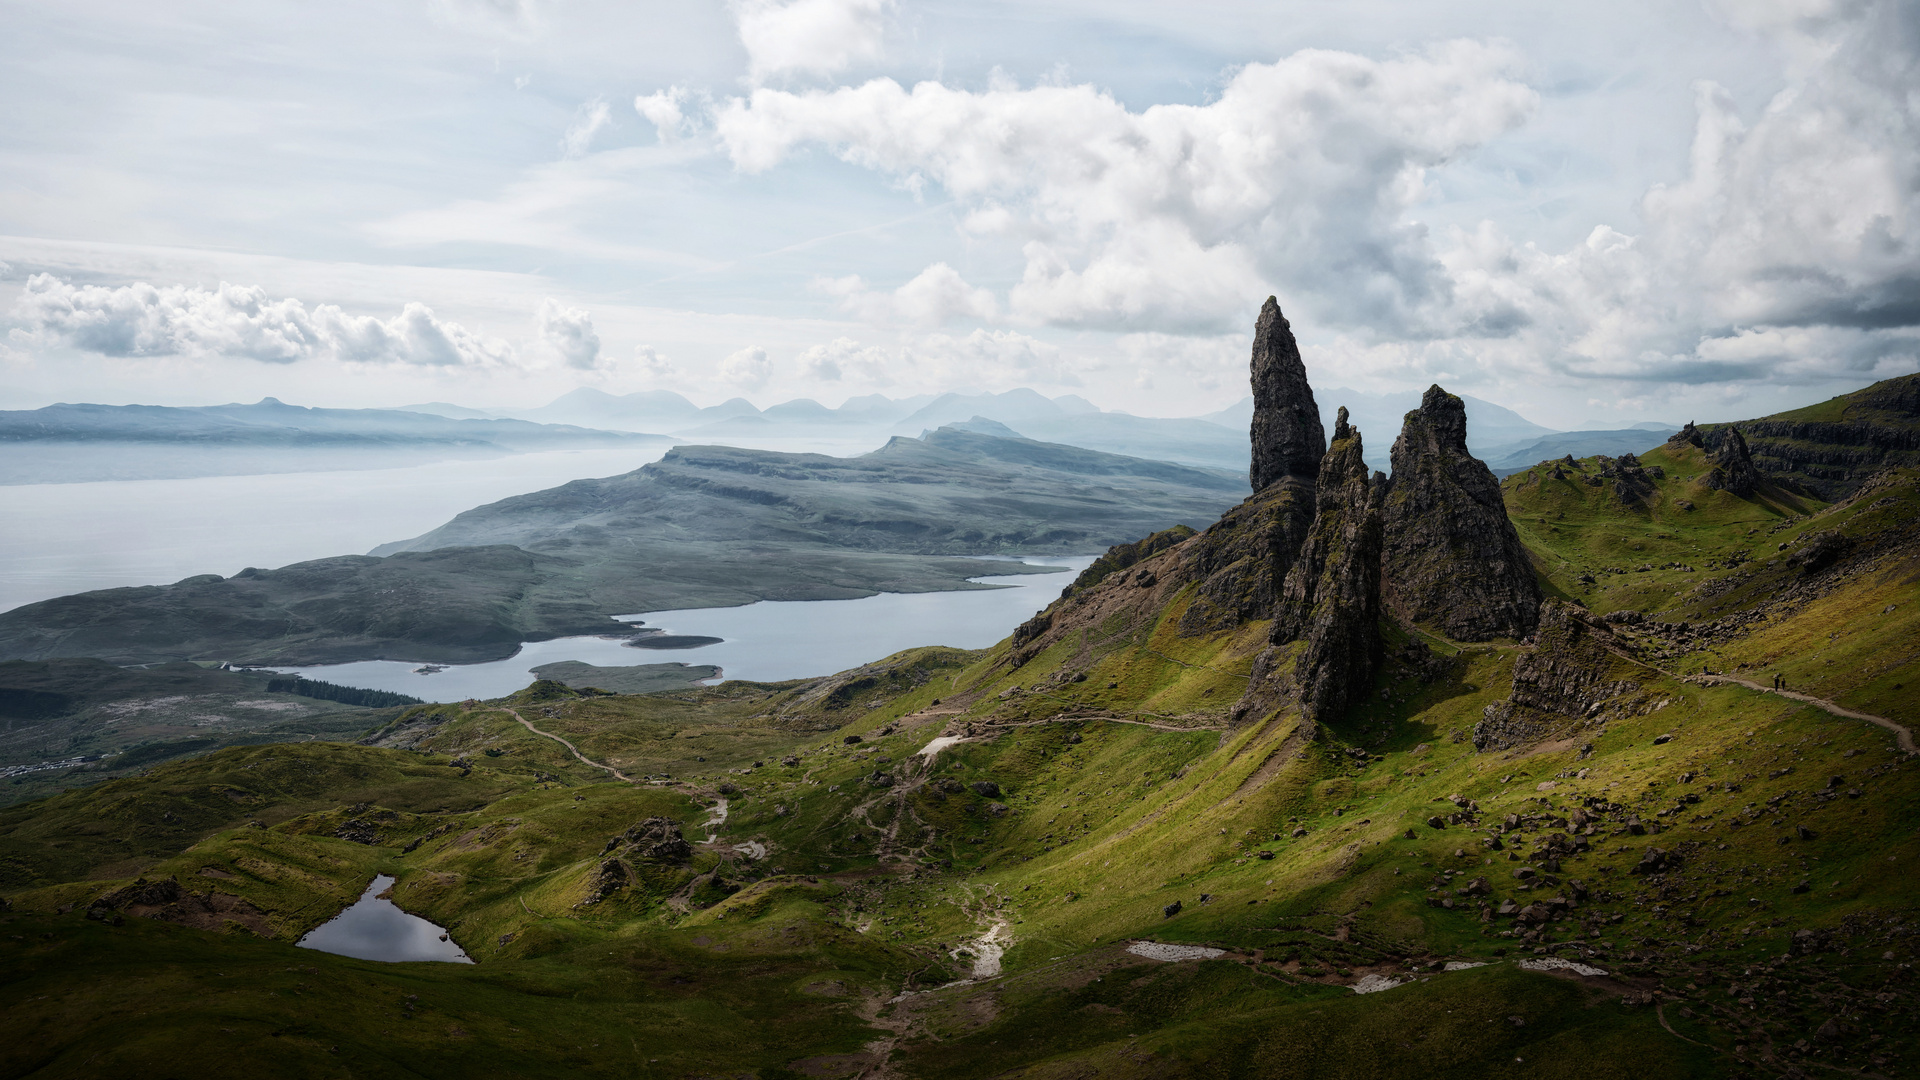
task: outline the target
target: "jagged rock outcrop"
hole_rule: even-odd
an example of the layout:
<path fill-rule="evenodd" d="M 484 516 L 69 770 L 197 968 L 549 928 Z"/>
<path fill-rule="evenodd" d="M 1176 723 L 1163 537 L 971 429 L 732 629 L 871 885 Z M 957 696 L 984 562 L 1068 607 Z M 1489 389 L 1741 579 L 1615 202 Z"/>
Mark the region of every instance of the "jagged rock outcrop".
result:
<path fill-rule="evenodd" d="M 1367 691 L 1384 652 L 1378 626 L 1381 610 L 1382 497 L 1386 487 L 1383 477 L 1371 476 L 1363 458 L 1361 433 L 1349 427 L 1345 407 L 1339 409 L 1334 438 L 1320 468 L 1315 516 L 1311 530 L 1283 585 L 1270 638 L 1277 644 L 1298 640 L 1305 642 L 1293 665 L 1292 681 L 1306 721 L 1314 723 L 1336 718 Z"/>
<path fill-rule="evenodd" d="M 1745 439 L 1738 428 L 1729 426 L 1712 432 L 1707 439 L 1708 458 L 1713 467 L 1706 479 L 1707 486 L 1744 498 L 1751 497 L 1759 485 L 1761 479 L 1753 464 Z"/>
<path fill-rule="evenodd" d="M 261 937 L 274 937 L 274 931 L 263 911 L 244 898 L 214 891 L 192 892 L 184 889 L 174 877 L 153 882 L 141 877 L 133 883 L 97 898 L 88 906 L 87 918 L 108 921 L 118 914 L 175 923 L 205 930 L 224 930 L 237 925 Z"/>
<path fill-rule="evenodd" d="M 1275 297 L 1268 297 L 1258 318 L 1250 366 L 1254 411 L 1250 434 L 1252 454 L 1250 478 L 1256 493 L 1289 476 L 1313 480 L 1326 452 L 1325 434 L 1296 341 Z"/>
<path fill-rule="evenodd" d="M 1751 497 L 1763 479 L 1753 463 L 1746 441 L 1739 428 L 1730 425 L 1703 431 L 1690 421 L 1682 429 L 1668 438 L 1667 445 L 1671 447 L 1691 446 L 1705 450 L 1710 469 L 1704 480 L 1705 485 L 1715 490 L 1723 490 L 1743 498 Z"/>
<path fill-rule="evenodd" d="M 1510 698 L 1487 706 L 1473 730 L 1473 744 L 1481 751 L 1504 750 L 1562 732 L 1597 712 L 1608 700 L 1639 689 L 1633 681 L 1608 678 L 1618 660 L 1609 645 L 1618 645 L 1607 625 L 1590 619 L 1582 607 L 1551 600 L 1545 604 L 1534 643 L 1515 663 Z"/>
<path fill-rule="evenodd" d="M 1295 477 L 1269 486 L 1226 513 L 1210 528 L 1181 547 L 1184 577 L 1197 583 L 1193 597 L 1177 628 L 1182 636 L 1195 636 L 1222 630 L 1271 615 L 1283 579 L 1304 542 L 1314 514 L 1314 483 Z"/>
<path fill-rule="evenodd" d="M 1078 575 L 1073 583 L 1065 588 L 1061 595 L 1065 598 L 1099 583 L 1110 575 L 1133 566 L 1196 535 L 1196 531 L 1189 526 L 1181 525 L 1152 534 L 1136 542 L 1114 546 Z"/>
<path fill-rule="evenodd" d="M 1481 641 L 1499 637 L 1524 638 L 1538 622 L 1541 599 L 1531 560 L 1506 514 L 1499 484 L 1488 467 L 1466 450 L 1466 414 L 1462 400 L 1435 385 L 1428 389 L 1419 408 L 1406 414 L 1403 429 L 1392 449 L 1393 477 L 1383 510 L 1382 601 L 1401 620 L 1435 626 L 1458 640 Z"/>
<path fill-rule="evenodd" d="M 682 863 L 691 858 L 692 849 L 683 836 L 679 823 L 664 817 L 654 817 L 643 820 L 609 841 L 602 854 L 606 855 L 620 849 L 622 854 L 644 861 L 660 863 Z"/>
<path fill-rule="evenodd" d="M 1313 522 L 1315 482 L 1327 449 L 1324 431 L 1298 347 L 1275 298 L 1269 297 L 1259 315 L 1250 366 L 1254 403 L 1249 474 L 1255 494 L 1187 546 L 1186 575 L 1200 584 L 1178 627 L 1184 637 L 1219 631 L 1268 614 Z"/>

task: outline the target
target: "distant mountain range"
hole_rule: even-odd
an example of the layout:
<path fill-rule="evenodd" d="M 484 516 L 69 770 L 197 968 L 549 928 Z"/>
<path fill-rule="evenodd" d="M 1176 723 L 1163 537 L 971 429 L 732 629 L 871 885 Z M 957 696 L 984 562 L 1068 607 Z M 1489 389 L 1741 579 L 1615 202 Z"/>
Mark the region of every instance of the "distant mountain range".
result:
<path fill-rule="evenodd" d="M 1022 437 L 1114 453 L 1205 467 L 1244 471 L 1247 464 L 1247 432 L 1252 413 L 1251 396 L 1215 413 L 1189 418 L 1155 418 L 1105 411 L 1075 394 L 1051 398 L 1024 387 L 1000 393 L 920 395 L 896 400 L 877 394 L 851 398 L 836 410 L 811 399 L 798 399 L 760 409 L 740 397 L 704 409 L 670 390 L 618 395 L 581 387 L 540 408 L 491 414 L 441 402 L 407 406 L 408 410 L 462 418 L 490 415 L 621 430 L 666 432 L 678 439 L 723 442 L 838 433 L 915 436 L 945 426 L 990 421 Z M 1516 411 L 1468 396 L 1469 447 L 1499 471 L 1509 472 L 1543 460 L 1541 456 L 1520 460 L 1540 442 L 1543 456 L 1610 454 L 1653 447 L 1678 425 L 1642 424 L 1633 428 L 1564 432 L 1532 422 Z M 1335 387 L 1316 393 L 1326 430 L 1332 430 L 1335 410 L 1347 407 L 1354 427 L 1381 435 L 1368 444 L 1368 464 L 1388 471 L 1389 452 L 1404 415 L 1419 405 L 1419 391 L 1377 394 Z"/>
<path fill-rule="evenodd" d="M 1075 394 L 1051 398 L 1024 387 L 998 393 L 921 395 L 897 399 L 875 394 L 851 398 L 836 409 L 804 397 L 762 408 L 739 396 L 704 409 L 678 393 L 658 390 L 619 395 L 582 387 L 536 409 L 487 411 L 440 401 L 386 409 L 304 408 L 268 398 L 254 404 L 185 407 L 60 404 L 29 411 L 0 412 L 0 485 L 114 479 L 147 479 L 399 466 L 460 457 L 480 458 L 561 448 L 658 447 L 668 442 L 792 449 L 792 442 L 842 455 L 899 436 L 915 437 L 943 427 L 989 420 L 1018 437 L 1197 467 L 1245 472 L 1251 397 L 1204 417 L 1160 418 L 1105 411 Z M 1662 424 L 1573 432 L 1558 432 L 1490 402 L 1466 396 L 1470 448 L 1502 475 L 1552 457 L 1637 452 L 1655 446 L 1674 428 Z M 1415 392 L 1376 394 L 1331 387 L 1316 395 L 1328 431 L 1336 408 L 1347 407 L 1352 425 L 1377 436 L 1367 444 L 1367 464 L 1389 472 L 1390 437 L 1420 398 Z"/>
<path fill-rule="evenodd" d="M 398 410 L 311 408 L 289 405 L 270 397 L 256 403 L 190 407 L 61 403 L 34 410 L 0 411 L 0 484 L 45 483 L 308 471 L 317 468 L 384 467 L 452 457 L 487 457 L 563 448 L 657 447 L 666 441 L 662 436 L 478 416 L 459 418 Z"/>

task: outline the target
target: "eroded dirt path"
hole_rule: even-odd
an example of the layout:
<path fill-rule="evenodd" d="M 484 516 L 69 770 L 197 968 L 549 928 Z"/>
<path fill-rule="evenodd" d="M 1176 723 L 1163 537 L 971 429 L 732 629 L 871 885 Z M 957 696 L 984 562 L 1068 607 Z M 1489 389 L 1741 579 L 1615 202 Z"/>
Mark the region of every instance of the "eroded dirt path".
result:
<path fill-rule="evenodd" d="M 1763 693 L 1772 694 L 1813 706 L 1838 716 L 1864 721 L 1886 729 L 1894 733 L 1901 749 L 1909 754 L 1920 753 L 1910 728 L 1888 718 L 1849 709 L 1827 700 L 1799 692 L 1775 688 L 1735 676 L 1720 674 L 1702 674 L 1693 676 L 1679 676 L 1684 681 L 1707 685 L 1732 683 Z"/>
<path fill-rule="evenodd" d="M 605 771 L 623 782 L 639 783 L 614 767 L 594 761 L 586 757 L 569 741 L 562 737 L 537 728 L 513 708 L 499 707 L 512 716 L 523 726 L 532 733 L 552 740 L 561 744 L 579 761 L 594 768 Z"/>

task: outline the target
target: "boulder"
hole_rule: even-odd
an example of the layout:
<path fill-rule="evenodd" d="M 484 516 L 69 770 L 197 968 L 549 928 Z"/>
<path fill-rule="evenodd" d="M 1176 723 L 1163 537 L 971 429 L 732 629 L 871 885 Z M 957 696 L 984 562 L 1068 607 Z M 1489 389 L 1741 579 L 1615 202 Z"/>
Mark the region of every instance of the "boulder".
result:
<path fill-rule="evenodd" d="M 659 863 L 683 863 L 691 858 L 692 848 L 683 837 L 679 823 L 666 817 L 652 817 L 635 824 L 618 837 L 608 849 L 623 848 L 626 854 L 640 860 Z"/>
<path fill-rule="evenodd" d="M 1435 385 L 1428 389 L 1419 408 L 1406 414 L 1403 428 L 1392 449 L 1393 479 L 1383 507 L 1382 600 L 1388 610 L 1408 622 L 1432 625 L 1463 641 L 1528 637 L 1539 620 L 1541 598 L 1531 560 L 1506 514 L 1499 483 L 1487 466 L 1466 450 L 1466 414 L 1462 400 Z"/>
<path fill-rule="evenodd" d="M 1178 914 L 1183 908 L 1182 902 L 1176 901 L 1163 907 L 1163 918 L 1169 919 Z"/>
<path fill-rule="evenodd" d="M 983 780 L 972 782 L 969 786 L 976 794 L 989 799 L 998 798 L 1002 793 L 1000 788 L 995 782 Z"/>

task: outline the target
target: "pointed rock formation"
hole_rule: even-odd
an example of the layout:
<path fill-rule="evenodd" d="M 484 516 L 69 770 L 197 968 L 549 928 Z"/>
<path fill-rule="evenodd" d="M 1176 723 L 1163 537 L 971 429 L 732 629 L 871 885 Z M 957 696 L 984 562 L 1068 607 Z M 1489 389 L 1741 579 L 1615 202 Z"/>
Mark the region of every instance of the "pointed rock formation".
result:
<path fill-rule="evenodd" d="M 1380 636 L 1382 528 L 1380 506 L 1385 488 L 1384 478 L 1371 479 L 1363 457 L 1361 433 L 1349 427 L 1346 408 L 1339 409 L 1334 438 L 1320 466 L 1315 517 L 1309 534 L 1285 580 L 1271 635 L 1276 644 L 1300 639 L 1305 642 L 1294 663 L 1292 678 L 1306 721 L 1315 723 L 1338 718 L 1351 704 L 1365 694 L 1380 663 L 1383 650 Z"/>
<path fill-rule="evenodd" d="M 1742 498 L 1752 497 L 1761 479 L 1752 462 L 1745 439 L 1737 427 L 1728 426 L 1714 430 L 1707 438 L 1707 456 L 1713 467 L 1705 482 L 1711 488 L 1725 491 Z"/>
<path fill-rule="evenodd" d="M 1316 477 L 1327 448 L 1324 431 L 1296 341 L 1275 297 L 1268 297 L 1257 321 L 1250 367 L 1254 409 L 1250 435 L 1252 454 L 1250 478 L 1255 493 L 1290 476 L 1310 481 Z"/>
<path fill-rule="evenodd" d="M 1225 629 L 1268 614 L 1313 521 L 1315 480 L 1326 450 L 1324 432 L 1298 347 L 1274 297 L 1268 297 L 1259 317 L 1250 365 L 1254 405 L 1251 435 L 1250 477 L 1255 495 L 1228 513 L 1189 546 L 1188 575 L 1200 584 L 1178 627 L 1182 636 L 1193 636 Z"/>
<path fill-rule="evenodd" d="M 1435 385 L 1424 394 L 1420 408 L 1406 414 L 1403 429 L 1391 452 L 1393 476 L 1383 511 L 1383 603 L 1401 620 L 1435 626 L 1456 639 L 1468 641 L 1526 637 L 1538 622 L 1541 599 L 1531 560 L 1506 514 L 1499 484 L 1488 467 L 1466 449 L 1466 416 L 1462 400 Z"/>
<path fill-rule="evenodd" d="M 1674 448 L 1695 447 L 1705 450 L 1710 469 L 1704 481 L 1709 488 L 1728 492 L 1742 498 L 1751 497 L 1762 479 L 1753 463 L 1744 437 L 1737 427 L 1729 426 L 1702 433 L 1691 420 L 1679 431 L 1668 438 L 1667 445 Z"/>

